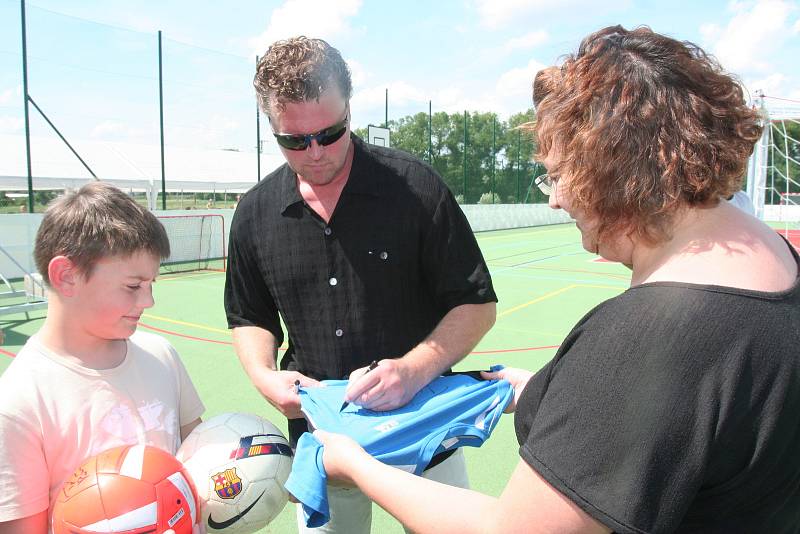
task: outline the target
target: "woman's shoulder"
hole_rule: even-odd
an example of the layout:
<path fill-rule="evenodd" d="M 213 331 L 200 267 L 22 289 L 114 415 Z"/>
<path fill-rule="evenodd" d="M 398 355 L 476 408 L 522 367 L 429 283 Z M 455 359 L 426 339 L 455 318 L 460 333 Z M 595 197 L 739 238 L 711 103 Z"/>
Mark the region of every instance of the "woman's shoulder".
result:
<path fill-rule="evenodd" d="M 707 221 L 702 221 L 693 232 L 678 238 L 678 245 L 670 248 L 669 254 L 644 282 L 681 282 L 690 284 L 719 286 L 734 289 L 771 293 L 791 291 L 800 281 L 800 258 L 794 248 L 774 229 L 754 217 L 745 214 L 729 205 L 719 208 L 724 213 L 711 215 Z"/>

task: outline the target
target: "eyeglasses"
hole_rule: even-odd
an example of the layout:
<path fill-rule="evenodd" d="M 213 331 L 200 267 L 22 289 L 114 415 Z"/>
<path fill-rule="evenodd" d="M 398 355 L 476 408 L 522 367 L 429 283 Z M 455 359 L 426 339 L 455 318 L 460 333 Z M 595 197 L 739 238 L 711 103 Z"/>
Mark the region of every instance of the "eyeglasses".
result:
<path fill-rule="evenodd" d="M 553 178 L 547 173 L 539 176 L 534 179 L 534 183 L 540 190 L 543 194 L 547 196 L 551 196 L 555 190 L 558 181 L 557 177 Z"/>
<path fill-rule="evenodd" d="M 285 149 L 295 151 L 301 151 L 307 149 L 311 144 L 312 140 L 316 140 L 320 146 L 327 146 L 333 144 L 343 136 L 347 129 L 349 114 L 349 106 L 345 111 L 345 117 L 339 122 L 327 128 L 312 134 L 295 134 L 273 133 L 278 144 Z"/>

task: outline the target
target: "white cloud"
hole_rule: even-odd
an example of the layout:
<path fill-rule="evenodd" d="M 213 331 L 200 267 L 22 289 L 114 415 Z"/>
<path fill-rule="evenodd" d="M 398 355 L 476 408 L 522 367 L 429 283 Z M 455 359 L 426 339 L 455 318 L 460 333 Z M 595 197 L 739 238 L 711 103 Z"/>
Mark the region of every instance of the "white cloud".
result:
<path fill-rule="evenodd" d="M 699 30 L 702 37 L 705 42 L 713 42 L 719 39 L 722 33 L 722 28 L 718 24 L 714 23 L 708 23 L 701 25 Z"/>
<path fill-rule="evenodd" d="M 503 116 L 508 114 L 508 107 L 502 99 L 498 99 L 494 94 L 484 91 L 473 91 L 467 95 L 462 89 L 445 89 L 436 93 L 433 100 L 434 112 L 443 111 L 450 113 L 450 114 L 467 112 L 493 112 Z"/>
<path fill-rule="evenodd" d="M 362 4 L 362 0 L 287 0 L 283 5 L 273 10 L 267 29 L 259 35 L 248 40 L 249 45 L 254 51 L 254 55 L 260 55 L 276 40 L 302 34 L 306 36 L 331 40 L 338 35 L 352 31 L 348 20 L 358 14 Z"/>
<path fill-rule="evenodd" d="M 561 3 L 557 0 L 476 0 L 476 6 L 480 15 L 483 25 L 495 29 L 504 26 L 518 17 L 534 11 L 557 7 Z"/>
<path fill-rule="evenodd" d="M 750 93 L 748 100 L 755 99 L 758 93 L 763 93 L 767 95 L 782 95 L 786 93 L 786 76 L 780 73 L 775 73 L 763 78 L 751 80 L 747 80 L 743 83 Z"/>
<path fill-rule="evenodd" d="M 429 102 L 425 91 L 404 81 L 394 81 L 379 87 L 375 86 L 363 89 L 355 93 L 352 99 L 352 109 L 365 110 L 384 109 L 386 98 L 386 89 L 388 92 L 391 106 L 405 106 L 411 104 L 420 104 Z"/>
<path fill-rule="evenodd" d="M 544 30 L 537 30 L 516 38 L 511 39 L 503 45 L 503 49 L 507 52 L 511 52 L 517 50 L 530 50 L 547 42 L 549 38 L 548 33 Z"/>
<path fill-rule="evenodd" d="M 416 86 L 404 81 L 396 81 L 388 84 L 389 107 L 390 117 L 394 119 L 422 111 L 427 112 L 430 100 L 434 112 L 461 113 L 465 110 L 469 112 L 496 112 L 502 117 L 530 106 L 530 104 L 520 106 L 516 99 L 499 96 L 491 90 L 487 91 L 480 88 L 470 88 L 468 84 L 455 83 L 443 89 L 425 88 Z M 382 122 L 385 111 L 386 85 L 363 89 L 354 95 L 352 104 L 354 128 L 358 128 L 370 122 Z"/>
<path fill-rule="evenodd" d="M 518 22 L 533 15 L 541 15 L 545 13 L 562 13 L 566 16 L 572 16 L 576 13 L 601 10 L 606 13 L 610 10 L 629 5 L 630 0 L 609 0 L 599 3 L 594 0 L 473 0 L 483 26 L 493 29 L 499 29 L 513 22 Z"/>
<path fill-rule="evenodd" d="M 506 72 L 501 75 L 496 83 L 495 90 L 498 96 L 502 98 L 525 96 L 530 97 L 532 90 L 533 79 L 538 71 L 546 67 L 545 65 L 535 60 L 531 60 L 525 67 L 513 69 Z"/>
<path fill-rule="evenodd" d="M 127 132 L 128 128 L 122 123 L 118 121 L 109 120 L 100 123 L 93 128 L 90 133 L 90 138 L 100 138 L 117 137 Z"/>
<path fill-rule="evenodd" d="M 344 58 L 351 72 L 351 80 L 354 88 L 358 88 L 364 86 L 369 78 L 368 72 L 360 62 L 351 58 Z"/>
<path fill-rule="evenodd" d="M 21 106 L 22 102 L 21 96 L 22 94 L 22 87 L 23 86 L 19 85 L 15 88 L 9 88 L 0 92 L 0 106 L 12 105 L 18 102 Z"/>
<path fill-rule="evenodd" d="M 0 116 L 0 133 L 15 133 L 23 131 L 24 127 L 24 118 L 5 116 Z"/>
<path fill-rule="evenodd" d="M 800 19 L 798 19 L 793 26 L 793 29 L 794 33 L 800 33 Z"/>
<path fill-rule="evenodd" d="M 713 42 L 712 50 L 725 69 L 740 74 L 769 73 L 771 56 L 779 51 L 788 34 L 788 15 L 795 7 L 787 1 L 779 0 L 761 0 L 755 3 L 747 4 L 736 2 L 729 6 L 735 14 L 724 28 L 708 25 L 701 28 L 701 32 Z"/>
<path fill-rule="evenodd" d="M 433 112 L 462 113 L 465 109 L 469 112 L 493 112 L 504 118 L 531 107 L 531 88 L 535 73 L 547 66 L 535 60 L 531 60 L 523 67 L 510 70 L 499 76 L 493 87 L 490 80 L 455 81 L 443 88 L 420 86 L 408 81 L 399 80 L 379 85 L 373 84 L 356 91 L 352 99 L 353 123 L 356 128 L 378 119 L 382 122 L 385 111 L 387 86 L 388 92 L 390 117 L 396 118 L 421 111 L 427 112 L 429 100 L 432 104 Z"/>

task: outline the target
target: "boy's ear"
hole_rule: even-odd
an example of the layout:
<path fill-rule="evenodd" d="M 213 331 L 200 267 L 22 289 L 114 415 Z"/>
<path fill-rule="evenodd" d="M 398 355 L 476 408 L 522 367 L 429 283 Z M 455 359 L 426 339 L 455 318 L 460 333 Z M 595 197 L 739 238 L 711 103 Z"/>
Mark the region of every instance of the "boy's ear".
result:
<path fill-rule="evenodd" d="M 68 297 L 73 296 L 77 279 L 79 274 L 74 263 L 67 256 L 56 256 L 50 260 L 48 267 L 48 274 L 51 287 L 60 294 Z"/>

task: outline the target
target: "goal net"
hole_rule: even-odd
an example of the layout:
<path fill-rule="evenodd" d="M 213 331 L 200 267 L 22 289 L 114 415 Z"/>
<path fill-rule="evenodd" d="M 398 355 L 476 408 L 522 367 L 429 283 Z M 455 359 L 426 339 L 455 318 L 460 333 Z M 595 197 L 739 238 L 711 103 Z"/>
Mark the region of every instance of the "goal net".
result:
<path fill-rule="evenodd" d="M 781 98 L 759 95 L 761 109 L 765 119 L 765 127 L 761 138 L 757 144 L 749 164 L 747 180 L 747 191 L 753 201 L 757 215 L 763 220 L 771 224 L 800 250 L 800 102 Z"/>
<path fill-rule="evenodd" d="M 169 257 L 161 262 L 161 273 L 170 273 L 200 270 L 210 270 L 225 271 L 226 255 L 224 217 L 218 214 L 192 215 L 159 216 L 158 218 L 165 228 L 169 239 L 171 252 Z"/>

